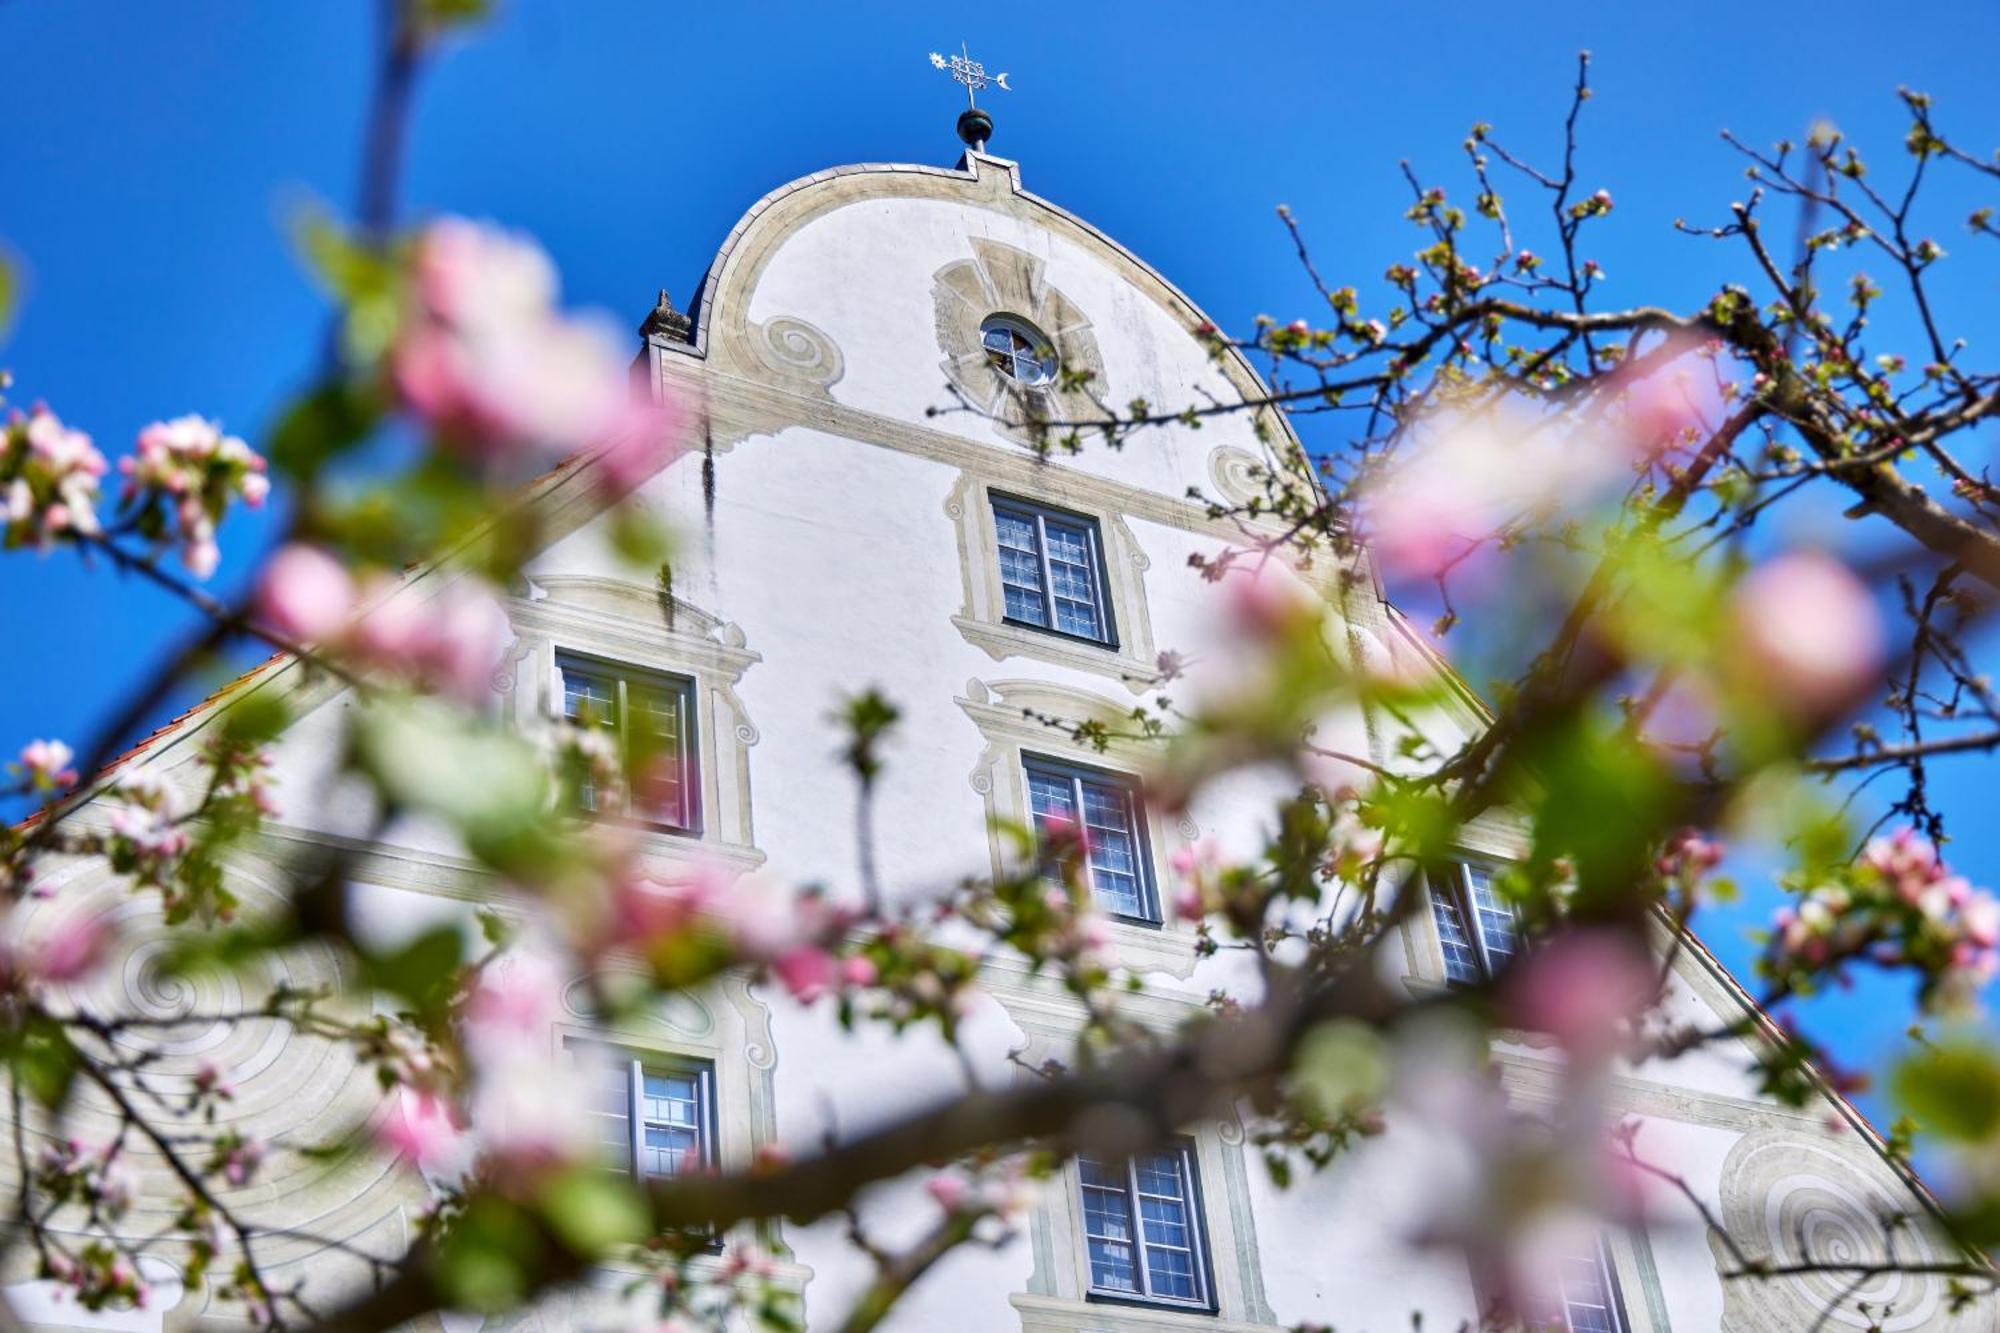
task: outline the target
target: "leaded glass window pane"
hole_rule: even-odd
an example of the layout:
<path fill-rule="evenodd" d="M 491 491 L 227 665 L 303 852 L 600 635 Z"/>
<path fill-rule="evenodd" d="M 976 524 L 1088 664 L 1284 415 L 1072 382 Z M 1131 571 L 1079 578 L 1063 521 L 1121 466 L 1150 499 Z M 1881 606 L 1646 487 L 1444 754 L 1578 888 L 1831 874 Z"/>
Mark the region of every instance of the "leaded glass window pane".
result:
<path fill-rule="evenodd" d="M 1048 627 L 1049 621 L 1042 585 L 1041 551 L 1036 524 L 1032 519 L 1004 510 L 995 510 L 995 519 L 1006 617 L 1040 627 Z"/>
<path fill-rule="evenodd" d="M 1005 618 L 1019 623 L 1104 643 L 1112 642 L 1111 623 L 1104 604 L 1102 569 L 1096 526 L 1087 520 L 1061 515 L 1022 502 L 994 499 L 993 510 Z"/>
<path fill-rule="evenodd" d="M 1083 869 L 1095 902 L 1116 915 L 1145 920 L 1157 920 L 1150 893 L 1137 791 L 1131 783 L 1112 776 L 1031 760 L 1026 769 L 1029 805 L 1037 833 L 1047 839 L 1055 825 L 1081 822 L 1087 848 Z"/>
<path fill-rule="evenodd" d="M 1518 930 L 1512 907 L 1495 894 L 1489 872 L 1480 867 L 1468 865 L 1465 869 L 1482 942 L 1487 955 L 1489 971 L 1497 975 L 1513 959 L 1519 948 Z"/>
<path fill-rule="evenodd" d="M 1444 957 L 1446 978 L 1450 981 L 1465 984 L 1476 984 L 1481 980 L 1482 972 L 1479 956 L 1465 926 L 1464 916 L 1451 886 L 1434 887 L 1430 897 Z"/>
<path fill-rule="evenodd" d="M 1091 534 L 1079 525 L 1044 520 L 1051 591 L 1054 604 L 1056 629 L 1090 638 L 1101 638 L 1097 603 L 1096 562 Z"/>
<path fill-rule="evenodd" d="M 1206 1304 L 1207 1298 L 1200 1226 L 1195 1214 L 1191 1155 L 1183 1148 L 1115 1164 L 1080 1156 L 1079 1172 L 1093 1290 L 1176 1304 Z"/>
<path fill-rule="evenodd" d="M 1449 876 L 1429 886 L 1432 911 L 1441 946 L 1446 980 L 1460 984 L 1476 984 L 1502 972 L 1521 949 L 1519 926 L 1512 906 L 1495 891 L 1490 870 L 1475 865 L 1461 864 L 1450 867 Z"/>

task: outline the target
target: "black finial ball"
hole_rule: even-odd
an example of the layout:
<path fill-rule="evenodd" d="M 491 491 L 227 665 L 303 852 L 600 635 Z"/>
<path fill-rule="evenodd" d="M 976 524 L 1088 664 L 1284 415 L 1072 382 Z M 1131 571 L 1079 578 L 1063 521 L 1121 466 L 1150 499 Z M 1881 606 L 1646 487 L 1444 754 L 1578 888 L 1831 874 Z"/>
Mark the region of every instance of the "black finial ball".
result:
<path fill-rule="evenodd" d="M 982 148 L 991 137 L 994 127 L 992 118 L 986 111 L 974 106 L 959 115 L 956 126 L 958 135 L 965 144 L 976 149 Z"/>

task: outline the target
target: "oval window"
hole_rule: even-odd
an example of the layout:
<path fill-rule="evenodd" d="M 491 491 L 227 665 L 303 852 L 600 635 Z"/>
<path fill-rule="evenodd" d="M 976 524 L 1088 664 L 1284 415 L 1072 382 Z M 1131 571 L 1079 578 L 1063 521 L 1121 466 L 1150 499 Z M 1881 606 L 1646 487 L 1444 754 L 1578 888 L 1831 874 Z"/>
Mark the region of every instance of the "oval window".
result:
<path fill-rule="evenodd" d="M 1038 386 L 1050 383 L 1056 376 L 1058 361 L 1055 349 L 1050 340 L 1031 324 L 1011 315 L 992 315 L 981 324 L 982 342 L 989 364 L 1000 374 L 1025 385 Z"/>

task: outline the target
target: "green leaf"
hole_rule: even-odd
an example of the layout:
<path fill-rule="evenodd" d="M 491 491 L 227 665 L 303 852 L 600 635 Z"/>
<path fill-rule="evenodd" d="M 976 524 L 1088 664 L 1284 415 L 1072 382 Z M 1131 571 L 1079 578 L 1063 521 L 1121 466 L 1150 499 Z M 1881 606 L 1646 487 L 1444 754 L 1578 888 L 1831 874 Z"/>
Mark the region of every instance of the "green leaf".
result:
<path fill-rule="evenodd" d="M 442 1241 L 438 1261 L 438 1279 L 451 1307 L 489 1313 L 508 1309 L 523 1300 L 528 1284 L 525 1268 L 538 1250 L 536 1230 L 516 1206 L 487 1196 L 473 1201 Z"/>
<path fill-rule="evenodd" d="M 60 1025 L 46 1018 L 34 1017 L 19 1030 L 9 1035 L 5 1049 L 5 1057 L 15 1076 L 38 1103 L 51 1110 L 59 1110 L 67 1099 L 77 1068 L 77 1053 Z"/>
<path fill-rule="evenodd" d="M 262 745 L 276 738 L 291 721 L 291 707 L 278 692 L 266 689 L 250 694 L 231 703 L 220 720 L 225 734 L 229 741 L 252 747 Z"/>
<path fill-rule="evenodd" d="M 1320 1116 L 1329 1117 L 1369 1104 L 1380 1095 L 1388 1074 L 1380 1039 L 1360 1024 L 1343 1021 L 1323 1024 L 1311 1030 L 1300 1044 L 1291 1077 L 1299 1094 Z"/>
<path fill-rule="evenodd" d="M 2000 1059 L 1993 1051 L 1969 1041 L 1960 1040 L 1927 1048 L 1899 1064 L 1890 1084 L 1897 1101 L 1929 1131 L 1948 1139 L 1983 1143 L 2000 1130 Z"/>
<path fill-rule="evenodd" d="M 361 444 L 376 430 L 384 415 L 384 404 L 378 391 L 368 384 L 345 380 L 332 380 L 293 402 L 272 432 L 269 451 L 273 466 L 282 474 L 301 480 L 312 480 L 326 464 Z"/>
<path fill-rule="evenodd" d="M 434 814 L 456 825 L 471 840 L 504 838 L 543 819 L 551 806 L 548 773 L 531 746 L 519 736 L 499 730 L 436 699 L 417 698 L 389 701 L 364 710 L 356 729 L 357 758 L 390 802 Z"/>
<path fill-rule="evenodd" d="M 648 1210 L 629 1181 L 591 1167 L 576 1167 L 557 1177 L 545 1188 L 541 1200 L 543 1212 L 552 1230 L 580 1257 L 593 1258 L 618 1245 L 638 1242 L 651 1230 Z"/>
<path fill-rule="evenodd" d="M 4 252 L 0 252 L 0 338 L 4 338 L 10 330 L 18 299 L 19 285 L 14 265 Z"/>
<path fill-rule="evenodd" d="M 449 1003 L 463 958 L 463 938 L 457 926 L 441 925 L 424 932 L 397 950 L 365 956 L 365 968 L 371 985 L 409 1000 L 415 1011 L 427 1018 L 441 1017 Z"/>

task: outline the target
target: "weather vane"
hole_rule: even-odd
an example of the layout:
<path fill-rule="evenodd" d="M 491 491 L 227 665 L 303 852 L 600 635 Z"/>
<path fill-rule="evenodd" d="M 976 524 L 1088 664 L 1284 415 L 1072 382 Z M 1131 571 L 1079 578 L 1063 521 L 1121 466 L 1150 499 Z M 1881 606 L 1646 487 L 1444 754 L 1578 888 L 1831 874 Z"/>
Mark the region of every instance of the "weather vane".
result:
<path fill-rule="evenodd" d="M 989 76 L 980 62 L 971 58 L 966 47 L 962 42 L 961 54 L 949 57 L 936 52 L 929 53 L 929 59 L 935 68 L 948 72 L 951 78 L 966 87 L 969 105 L 976 106 L 975 93 L 991 85 L 1006 91 L 1011 91 L 1007 82 L 1009 75 L 1003 72 L 995 76 Z"/>

